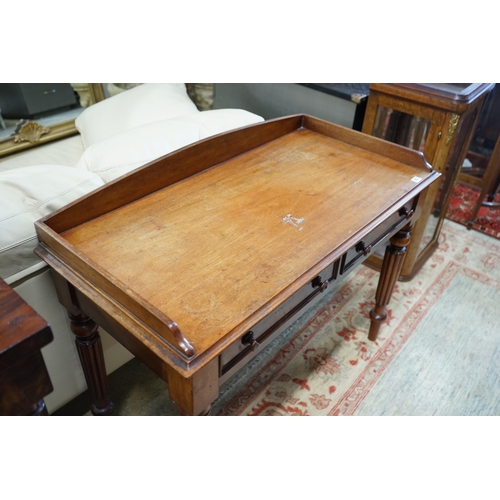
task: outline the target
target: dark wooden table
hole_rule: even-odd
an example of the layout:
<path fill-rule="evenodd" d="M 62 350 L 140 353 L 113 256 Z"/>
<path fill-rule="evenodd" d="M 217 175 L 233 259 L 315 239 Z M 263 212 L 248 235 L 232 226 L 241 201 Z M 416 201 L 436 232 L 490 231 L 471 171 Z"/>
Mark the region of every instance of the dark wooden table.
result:
<path fill-rule="evenodd" d="M 0 278 L 0 415 L 9 416 L 47 415 L 47 410 L 43 398 L 53 390 L 51 382 L 40 349 L 54 340 L 50 326 L 14 291 Z"/>
<path fill-rule="evenodd" d="M 418 217 L 426 190 L 439 176 L 425 161 L 422 154 L 303 114 L 265 122 L 204 140 L 159 159 L 107 185 L 36 223 L 40 243 L 35 252 L 52 267 L 59 299 L 68 310 L 91 396 L 94 416 L 112 412 L 97 323 L 167 382 L 170 396 L 182 414 L 196 415 L 209 413 L 211 403 L 218 397 L 219 385 L 239 369 L 320 297 L 324 290 L 339 283 L 376 248 L 389 242 L 371 317 L 370 340 L 375 340 L 404 258 L 412 223 Z"/>

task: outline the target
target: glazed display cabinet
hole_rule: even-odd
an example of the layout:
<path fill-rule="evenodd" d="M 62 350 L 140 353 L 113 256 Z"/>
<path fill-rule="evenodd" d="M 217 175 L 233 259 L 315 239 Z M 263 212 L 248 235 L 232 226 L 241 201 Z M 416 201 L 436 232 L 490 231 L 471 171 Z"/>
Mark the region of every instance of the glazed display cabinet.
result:
<path fill-rule="evenodd" d="M 462 165 L 467 154 L 483 105 L 494 84 L 486 83 L 432 83 L 408 84 L 370 84 L 370 93 L 362 129 L 364 133 L 422 152 L 427 162 L 431 164 L 434 170 L 442 174 L 441 180 L 430 186 L 420 215 L 412 234 L 412 240 L 408 246 L 406 258 L 399 277 L 401 281 L 411 280 L 437 247 L 442 225 L 451 196 Z M 380 270 L 383 256 L 374 252 L 366 263 L 372 267 Z"/>

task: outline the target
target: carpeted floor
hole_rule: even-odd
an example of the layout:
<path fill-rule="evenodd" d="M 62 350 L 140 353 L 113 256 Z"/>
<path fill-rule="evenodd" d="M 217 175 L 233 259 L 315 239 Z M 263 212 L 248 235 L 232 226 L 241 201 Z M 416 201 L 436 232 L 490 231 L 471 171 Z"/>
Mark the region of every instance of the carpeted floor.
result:
<path fill-rule="evenodd" d="M 438 248 L 416 277 L 408 283 L 397 283 L 389 308 L 388 324 L 383 326 L 377 342 L 367 341 L 368 313 L 373 305 L 378 273 L 363 266 L 337 291 L 331 292 L 222 387 L 220 394 L 212 409 L 214 415 L 500 415 L 500 264 L 500 241 L 477 231 L 469 231 L 463 226 L 445 219 Z M 110 387 L 116 407 L 115 415 L 177 415 L 176 407 L 169 399 L 166 385 L 136 359 L 110 375 Z M 88 408 L 88 396 L 84 394 L 59 411 L 55 415 L 84 415 Z"/>
<path fill-rule="evenodd" d="M 458 182 L 456 186 L 451 200 L 449 206 L 446 217 L 450 220 L 466 225 L 468 221 L 472 219 L 472 214 L 480 193 L 479 189 L 464 183 Z M 494 237 L 500 240 L 500 207 L 494 208 L 485 206 L 480 208 L 477 218 L 472 229 L 479 231 Z M 500 192 L 494 197 L 494 202 L 500 203 Z"/>

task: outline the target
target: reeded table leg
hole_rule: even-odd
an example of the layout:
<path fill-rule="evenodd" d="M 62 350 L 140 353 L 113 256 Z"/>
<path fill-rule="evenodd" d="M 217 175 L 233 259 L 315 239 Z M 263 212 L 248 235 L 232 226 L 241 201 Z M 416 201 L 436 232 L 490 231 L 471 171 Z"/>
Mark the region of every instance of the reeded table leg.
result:
<path fill-rule="evenodd" d="M 97 324 L 87 316 L 82 313 L 76 314 L 69 313 L 71 324 L 71 329 L 76 338 L 76 345 L 92 401 L 91 408 L 92 414 L 97 416 L 110 414 L 114 406 L 109 396 L 108 381 L 105 366 L 102 346 Z"/>
<path fill-rule="evenodd" d="M 380 274 L 379 282 L 376 293 L 376 303 L 375 308 L 370 311 L 371 323 L 368 338 L 373 341 L 376 340 L 382 323 L 387 317 L 387 306 L 392 295 L 395 284 L 400 274 L 406 252 L 406 248 L 409 243 L 411 238 L 410 234 L 413 227 L 411 223 L 402 229 L 391 238 L 390 243 L 386 250 Z"/>

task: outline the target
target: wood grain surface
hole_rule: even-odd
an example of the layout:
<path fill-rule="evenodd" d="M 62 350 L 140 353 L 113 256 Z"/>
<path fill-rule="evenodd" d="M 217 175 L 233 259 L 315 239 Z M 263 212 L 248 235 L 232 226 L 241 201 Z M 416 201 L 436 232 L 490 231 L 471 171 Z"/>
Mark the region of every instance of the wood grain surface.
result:
<path fill-rule="evenodd" d="M 308 272 L 349 246 L 354 233 L 369 229 L 379 215 L 389 210 L 431 173 L 370 152 L 306 129 L 299 129 L 211 168 L 62 233 L 62 237 L 99 270 L 123 290 L 127 290 L 173 320 L 199 355 L 258 311 L 262 317 L 269 313 L 271 301 L 291 287 L 299 288 L 309 279 Z"/>

